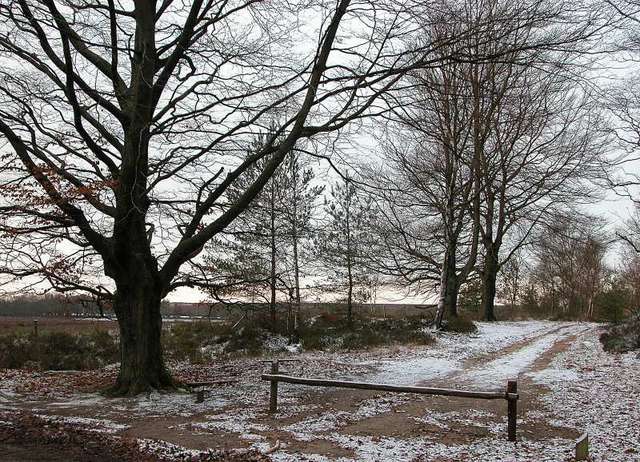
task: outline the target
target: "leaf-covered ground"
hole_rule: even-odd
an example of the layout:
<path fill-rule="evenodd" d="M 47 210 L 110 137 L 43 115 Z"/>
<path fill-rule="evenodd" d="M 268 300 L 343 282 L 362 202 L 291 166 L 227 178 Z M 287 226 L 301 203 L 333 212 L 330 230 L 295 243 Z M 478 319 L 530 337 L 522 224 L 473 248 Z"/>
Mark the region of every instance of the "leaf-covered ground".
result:
<path fill-rule="evenodd" d="M 351 353 L 305 353 L 288 356 L 300 361 L 282 366 L 291 375 L 332 377 L 401 384 L 419 384 L 470 389 L 503 389 L 507 378 L 518 376 L 521 397 L 517 444 L 506 442 L 506 402 L 391 394 L 351 390 L 319 389 L 281 384 L 279 414 L 267 414 L 268 386 L 258 378 L 267 368 L 257 359 L 226 360 L 206 366 L 172 364 L 175 375 L 185 381 L 221 381 L 211 388 L 204 403 L 196 403 L 193 395 L 182 393 L 167 395 L 155 393 L 133 399 L 107 399 L 97 392 L 115 377 L 114 365 L 97 372 L 42 373 L 0 370 L 0 447 L 8 454 L 26 454 L 46 460 L 227 460 L 324 461 L 328 460 L 405 461 L 571 461 L 575 439 L 585 431 L 589 434 L 593 461 L 640 461 L 640 409 L 638 403 L 640 387 L 640 360 L 635 353 L 605 354 L 598 341 L 600 327 L 594 324 L 537 322 L 480 323 L 478 335 L 439 334 L 436 344 L 423 347 L 398 347 Z"/>

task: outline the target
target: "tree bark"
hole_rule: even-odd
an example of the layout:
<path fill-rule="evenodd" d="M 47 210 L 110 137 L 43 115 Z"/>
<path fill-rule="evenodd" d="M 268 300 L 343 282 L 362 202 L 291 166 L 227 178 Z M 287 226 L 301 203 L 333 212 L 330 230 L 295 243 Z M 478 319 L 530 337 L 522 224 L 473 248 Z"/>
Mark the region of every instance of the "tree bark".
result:
<path fill-rule="evenodd" d="M 449 254 L 445 272 L 445 285 L 444 289 L 445 299 L 445 309 L 448 317 L 455 318 L 458 316 L 457 307 L 457 301 L 459 285 L 458 281 L 456 259 L 456 253 L 454 248 Z"/>
<path fill-rule="evenodd" d="M 114 308 L 120 328 L 120 371 L 115 385 L 109 392 L 114 395 L 126 395 L 130 396 L 155 389 L 159 390 L 175 388 L 175 384 L 169 372 L 165 366 L 161 341 L 162 328 L 160 287 L 151 282 L 133 281 L 129 284 L 120 284 L 115 295 Z"/>
<path fill-rule="evenodd" d="M 347 306 L 347 322 L 349 327 L 353 327 L 353 310 L 352 306 L 353 290 L 353 278 L 351 264 L 351 259 L 349 255 L 347 267 L 348 271 L 348 283 Z"/>
<path fill-rule="evenodd" d="M 298 250 L 298 243 L 297 226 L 294 222 L 293 231 L 293 256 L 294 272 L 295 294 L 295 300 L 298 314 L 299 314 L 301 305 L 300 280 L 300 270 Z"/>
<path fill-rule="evenodd" d="M 352 301 L 353 295 L 353 287 L 352 256 L 351 227 L 350 204 L 351 198 L 349 195 L 345 214 L 347 257 L 347 280 L 348 284 L 347 303 L 347 323 L 349 328 L 353 327 Z M 347 192 L 345 193 L 349 194 L 349 183 L 347 180 L 346 184 Z"/>
<path fill-rule="evenodd" d="M 447 315 L 449 319 L 458 317 L 458 313 L 457 306 L 459 286 L 457 277 L 454 275 L 449 277 L 450 278 L 447 284 L 445 296 L 445 306 L 447 311 Z"/>
<path fill-rule="evenodd" d="M 485 264 L 483 269 L 482 278 L 483 287 L 482 288 L 482 303 L 484 315 L 484 319 L 487 321 L 495 321 L 495 307 L 496 285 L 498 269 L 498 258 L 497 253 L 493 247 L 488 247 L 485 259 Z"/>
<path fill-rule="evenodd" d="M 270 320 L 273 330 L 276 326 L 276 255 L 276 230 L 275 221 L 276 217 L 275 208 L 275 186 L 272 181 L 270 187 L 271 191 L 270 204 L 270 244 L 271 250 L 270 261 L 271 265 L 270 274 L 270 289 L 271 293 L 270 302 Z"/>
<path fill-rule="evenodd" d="M 455 247 L 450 247 L 446 252 L 442 269 L 440 282 L 439 299 L 434 324 L 437 329 L 441 328 L 445 314 L 450 318 L 456 318 L 458 315 L 457 306 L 457 302 L 460 285 L 459 281 L 460 279 L 457 274 Z"/>

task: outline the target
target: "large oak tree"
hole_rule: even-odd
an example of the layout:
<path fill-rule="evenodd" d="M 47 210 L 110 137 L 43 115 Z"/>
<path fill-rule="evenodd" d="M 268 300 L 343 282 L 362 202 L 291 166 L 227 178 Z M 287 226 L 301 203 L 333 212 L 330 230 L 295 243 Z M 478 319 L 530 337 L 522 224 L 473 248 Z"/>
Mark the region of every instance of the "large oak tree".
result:
<path fill-rule="evenodd" d="M 152 388 L 169 388 L 175 386 L 162 358 L 160 301 L 171 291 L 189 283 L 189 263 L 209 240 L 226 228 L 258 194 L 296 142 L 345 128 L 349 122 L 365 116 L 380 94 L 389 89 L 405 67 L 428 61 L 430 45 L 405 55 L 395 51 L 395 34 L 405 34 L 413 27 L 401 8 L 391 11 L 383 3 L 351 5 L 350 0 L 299 2 L 242 0 L 142 1 L 106 0 L 19 0 L 0 4 L 0 134 L 2 141 L 2 236 L 7 258 L 2 266 L 3 274 L 32 281 L 37 276 L 59 290 L 96 290 L 99 283 L 88 268 L 101 268 L 110 281 L 113 306 L 120 326 L 121 364 L 114 394 L 133 394 Z M 231 202 L 225 191 L 254 163 L 267 157 L 259 175 Z M 255 134 L 271 126 L 274 119 L 281 121 L 259 151 L 250 156 L 245 155 Z"/>

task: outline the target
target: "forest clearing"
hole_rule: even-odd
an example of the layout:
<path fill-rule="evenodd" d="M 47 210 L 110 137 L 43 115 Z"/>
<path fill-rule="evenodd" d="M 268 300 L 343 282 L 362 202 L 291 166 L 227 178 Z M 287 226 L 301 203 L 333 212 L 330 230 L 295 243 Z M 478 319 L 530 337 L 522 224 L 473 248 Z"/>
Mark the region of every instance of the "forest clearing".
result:
<path fill-rule="evenodd" d="M 588 433 L 593 461 L 640 461 L 640 408 L 637 398 L 640 391 L 640 359 L 636 353 L 612 354 L 603 352 L 599 342 L 600 326 L 592 323 L 532 321 L 480 323 L 478 334 L 438 334 L 436 342 L 428 346 L 401 346 L 346 353 L 302 353 L 279 356 L 297 360 L 280 366 L 286 373 L 299 376 L 334 378 L 403 385 L 424 385 L 479 390 L 501 389 L 508 378 L 519 378 L 518 442 L 506 441 L 506 406 L 505 402 L 337 389 L 323 389 L 280 384 L 280 410 L 275 416 L 268 413 L 268 383 L 260 381 L 260 375 L 269 369 L 257 358 L 229 359 L 210 365 L 174 364 L 171 371 L 184 381 L 219 381 L 209 388 L 203 403 L 197 403 L 193 393 L 153 393 L 133 398 L 107 398 L 89 389 L 103 386 L 118 372 L 112 365 L 99 371 L 38 373 L 2 370 L 0 394 L 3 441 L 21 426 L 12 426 L 14 422 L 49 424 L 40 434 L 33 429 L 33 442 L 16 433 L 8 449 L 19 460 L 65 460 L 72 453 L 77 460 L 119 460 L 122 453 L 115 451 L 106 459 L 110 449 L 119 447 L 110 441 L 122 439 L 133 460 L 225 460 L 224 449 L 241 460 L 308 461 L 348 460 L 395 461 L 572 461 L 575 441 L 582 433 Z M 78 432 L 82 437 L 55 442 L 59 430 L 69 433 Z M 62 452 L 59 459 L 42 458 L 54 454 L 57 446 Z M 51 445 L 34 445 L 47 439 L 48 432 Z"/>
<path fill-rule="evenodd" d="M 640 0 L 0 0 L 0 462 L 204 461 L 609 462 L 640 461 Z"/>

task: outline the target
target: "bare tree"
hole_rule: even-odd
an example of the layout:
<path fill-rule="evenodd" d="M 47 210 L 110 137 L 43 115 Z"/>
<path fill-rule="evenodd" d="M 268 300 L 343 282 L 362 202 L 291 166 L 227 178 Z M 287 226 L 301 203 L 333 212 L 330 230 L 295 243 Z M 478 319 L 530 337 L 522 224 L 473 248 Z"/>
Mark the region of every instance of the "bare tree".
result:
<path fill-rule="evenodd" d="M 469 93 L 464 71 L 467 65 L 453 62 L 444 64 L 437 68 L 419 72 L 412 76 L 414 96 L 398 111 L 394 111 L 394 131 L 386 142 L 384 153 L 386 171 L 379 175 L 384 178 L 384 200 L 382 209 L 386 217 L 385 230 L 381 233 L 387 252 L 378 252 L 376 260 L 386 273 L 400 278 L 410 285 L 422 284 L 427 291 L 434 284 L 439 284 L 439 302 L 434 325 L 440 327 L 445 312 L 452 317 L 457 316 L 458 291 L 474 267 L 477 254 L 479 213 L 474 151 L 470 142 L 473 124 Z"/>
<path fill-rule="evenodd" d="M 606 0 L 605 3 L 610 6 L 617 19 L 616 28 L 609 42 L 609 58 L 622 62 L 626 72 L 617 81 L 605 88 L 602 105 L 608 109 L 613 133 L 618 142 L 619 154 L 610 158 L 612 168 L 606 178 L 606 185 L 611 188 L 618 194 L 631 200 L 633 209 L 625 221 L 618 227 L 616 234 L 623 243 L 636 252 L 640 252 L 640 201 L 639 197 L 640 175 L 636 174 L 639 160 L 638 151 L 640 144 L 640 77 L 637 66 L 637 58 L 640 51 L 640 2 L 633 0 Z"/>
<path fill-rule="evenodd" d="M 539 285 L 543 287 L 547 295 L 547 304 L 552 306 L 552 310 L 560 309 L 560 314 L 567 316 L 579 316 L 593 320 L 595 299 L 605 285 L 608 273 L 604 260 L 607 247 L 607 243 L 603 236 L 603 221 L 594 217 L 567 214 L 548 227 L 539 238 L 534 248 L 536 265 L 533 276 Z"/>
<path fill-rule="evenodd" d="M 477 91 L 476 97 L 482 103 L 481 118 L 486 121 L 484 146 L 479 156 L 478 176 L 480 196 L 480 232 L 483 251 L 483 260 L 480 270 L 483 282 L 483 311 L 486 320 L 495 320 L 494 303 L 496 292 L 496 280 L 500 268 L 520 246 L 524 244 L 535 226 L 569 203 L 592 197 L 594 188 L 588 182 L 600 177 L 603 166 L 603 137 L 602 120 L 593 98 L 583 89 L 576 85 L 576 69 L 567 55 L 538 57 L 542 64 L 520 63 L 518 54 L 514 54 L 512 60 L 477 66 L 472 85 Z M 500 255 L 505 239 L 517 230 L 519 236 L 506 255 Z M 510 39 L 517 41 L 522 37 L 516 35 Z"/>
<path fill-rule="evenodd" d="M 350 1 L 280 2 L 194 0 L 186 3 L 139 1 L 134 3 L 105 0 L 79 3 L 69 0 L 19 0 L 0 4 L 0 52 L 4 62 L 0 74 L 0 133 L 5 144 L 2 168 L 2 223 L 4 251 L 12 256 L 1 272 L 14 278 L 43 278 L 61 288 L 95 292 L 96 281 L 82 277 L 87 266 L 101 267 L 114 288 L 112 304 L 120 326 L 121 368 L 113 394 L 132 394 L 155 388 L 172 388 L 174 383 L 162 359 L 160 303 L 163 297 L 179 286 L 190 285 L 191 264 L 205 244 L 231 224 L 259 193 L 298 141 L 345 129 L 349 123 L 371 114 L 375 102 L 396 83 L 405 70 L 431 63 L 432 43 L 400 49 L 398 43 L 416 24 L 403 4 L 393 9 L 386 2 L 352 5 Z M 260 174 L 234 202 L 227 201 L 227 189 L 257 161 L 269 157 Z M 266 129 L 276 117 L 280 121 L 274 133 L 252 157 L 244 156 L 255 134 Z M 309 31 L 317 29 L 317 43 L 308 43 Z"/>
<path fill-rule="evenodd" d="M 501 297 L 507 301 L 511 309 L 515 308 L 521 295 L 523 282 L 525 279 L 525 270 L 526 262 L 520 251 L 517 251 L 502 266 L 499 274 L 500 282 L 499 286 L 500 286 Z"/>
<path fill-rule="evenodd" d="M 43 278 L 61 288 L 94 291 L 96 283 L 84 276 L 84 269 L 91 265 L 102 267 L 113 288 L 113 305 L 120 327 L 121 366 L 113 394 L 131 394 L 175 385 L 164 363 L 161 342 L 160 301 L 175 288 L 190 284 L 191 264 L 205 244 L 231 224 L 261 190 L 299 140 L 346 130 L 350 123 L 384 110 L 377 103 L 407 70 L 431 65 L 443 59 L 431 53 L 443 44 L 426 39 L 406 48 L 406 38 L 421 26 L 414 14 L 429 6 L 417 1 L 352 3 L 348 0 L 311 2 L 198 0 L 175 2 L 97 0 L 79 3 L 72 0 L 19 0 L 0 3 L 0 53 L 4 59 L 0 75 L 0 133 L 5 144 L 2 168 L 4 251 L 13 256 L 1 272 L 15 278 Z M 236 201 L 227 202 L 226 191 L 255 161 L 270 156 L 261 173 Z M 253 157 L 244 157 L 253 135 L 267 128 L 276 117 L 281 120 L 273 135 Z M 592 26 L 573 19 L 557 26 L 578 34 Z M 483 27 L 465 33 L 485 33 Z M 317 37 L 316 43 L 308 43 L 310 35 Z M 463 49 L 453 54 L 464 57 Z"/>
<path fill-rule="evenodd" d="M 464 60 L 443 60 L 437 68 L 410 74 L 402 102 L 392 114 L 392 122 L 399 125 L 392 139 L 386 143 L 388 167 L 385 198 L 389 228 L 382 233 L 386 250 L 383 268 L 413 285 L 428 282 L 439 286 L 439 305 L 435 325 L 440 325 L 444 311 L 455 317 L 457 293 L 474 268 L 481 274 L 484 289 L 483 304 L 486 319 L 492 320 L 497 276 L 500 267 L 526 240 L 531 230 L 552 208 L 565 203 L 576 192 L 584 193 L 585 181 L 599 167 L 600 121 L 591 99 L 572 80 L 581 69 L 573 63 L 588 35 L 557 35 L 555 40 L 565 40 L 563 47 L 544 47 L 537 41 L 536 32 L 552 22 L 558 10 L 543 8 L 540 2 L 531 10 L 518 3 L 495 1 L 469 1 L 461 3 L 446 2 L 430 22 L 429 35 L 448 43 L 466 30 L 483 28 L 483 34 L 461 38 L 466 54 Z M 506 255 L 499 255 L 506 237 L 517 229 L 519 236 Z M 482 265 L 476 265 L 479 243 L 482 248 Z"/>

